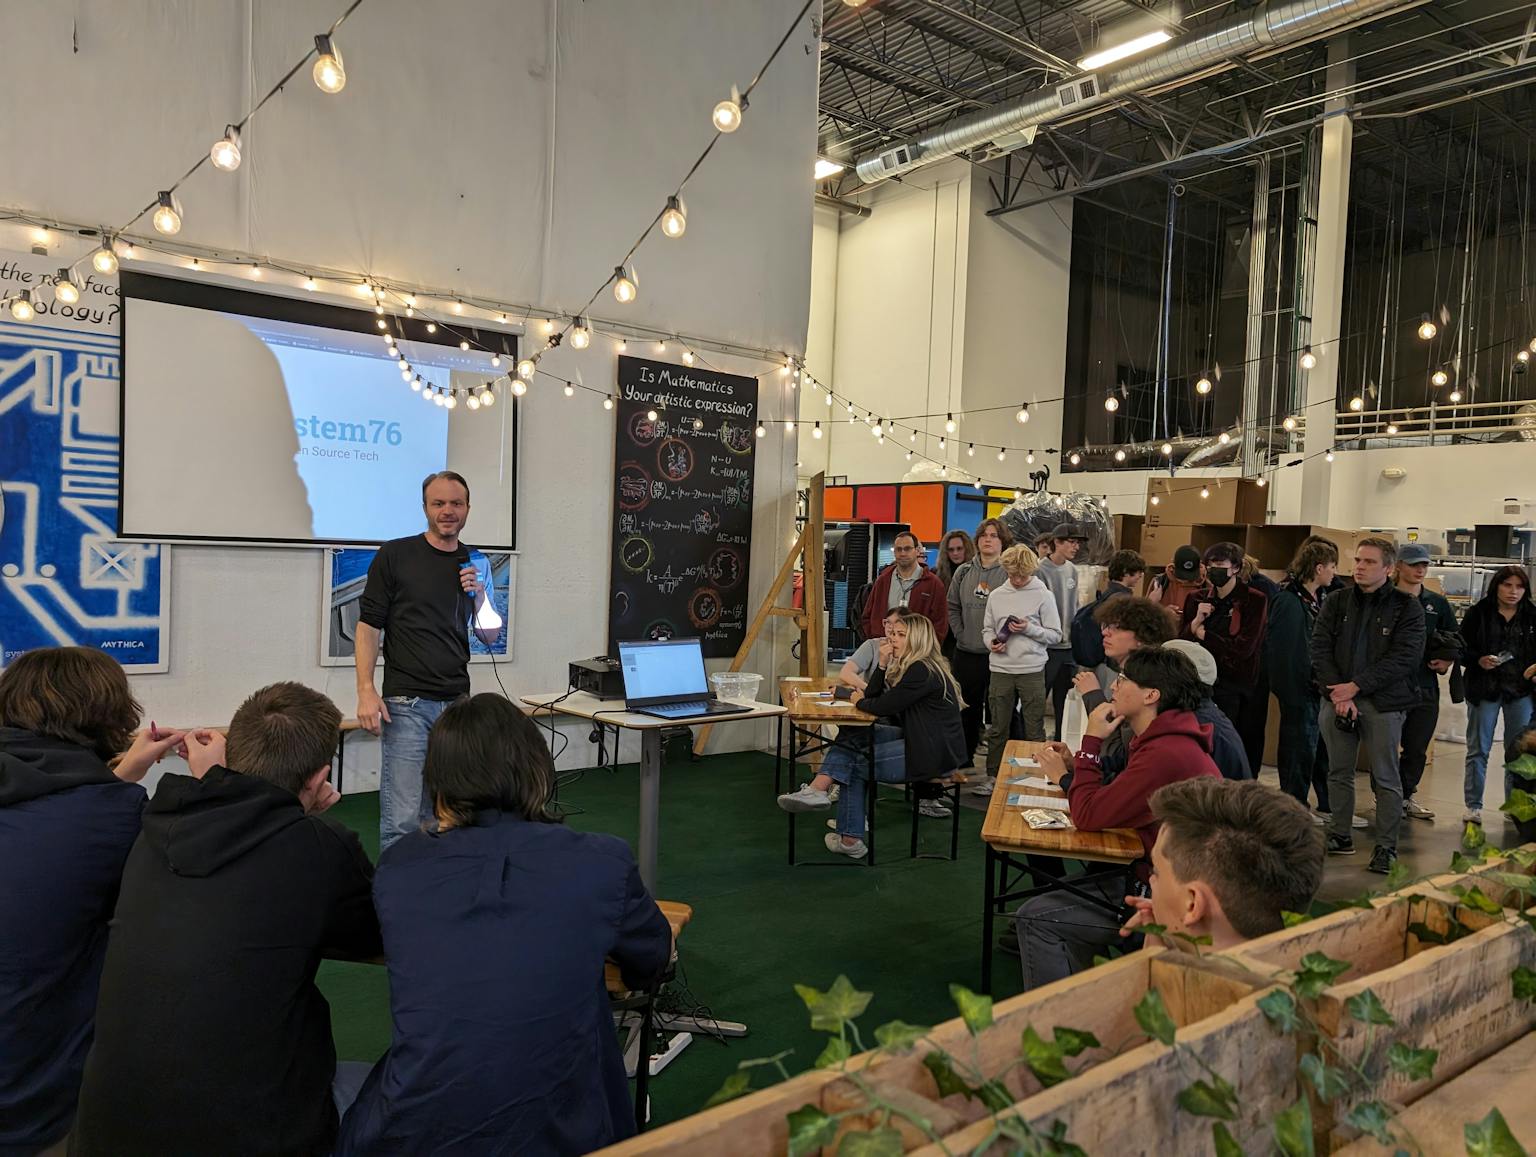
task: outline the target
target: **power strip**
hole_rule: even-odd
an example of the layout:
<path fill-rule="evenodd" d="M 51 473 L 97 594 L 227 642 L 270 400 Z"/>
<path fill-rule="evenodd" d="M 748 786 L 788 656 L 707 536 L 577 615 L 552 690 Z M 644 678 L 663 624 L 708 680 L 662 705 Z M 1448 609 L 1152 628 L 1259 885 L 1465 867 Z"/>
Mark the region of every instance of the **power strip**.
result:
<path fill-rule="evenodd" d="M 658 1076 L 691 1042 L 693 1034 L 686 1032 L 678 1032 L 671 1037 L 665 1050 L 658 1054 L 653 1054 L 649 1059 L 649 1076 L 654 1077 Z"/>

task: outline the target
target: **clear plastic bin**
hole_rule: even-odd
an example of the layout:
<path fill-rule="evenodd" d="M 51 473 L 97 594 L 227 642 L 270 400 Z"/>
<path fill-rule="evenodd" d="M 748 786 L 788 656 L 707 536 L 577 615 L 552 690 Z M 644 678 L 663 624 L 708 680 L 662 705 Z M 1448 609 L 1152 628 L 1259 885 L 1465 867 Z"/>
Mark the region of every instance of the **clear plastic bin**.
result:
<path fill-rule="evenodd" d="M 756 702 L 763 677 L 759 674 L 740 672 L 718 672 L 711 674 L 710 679 L 718 699 L 741 703 Z"/>

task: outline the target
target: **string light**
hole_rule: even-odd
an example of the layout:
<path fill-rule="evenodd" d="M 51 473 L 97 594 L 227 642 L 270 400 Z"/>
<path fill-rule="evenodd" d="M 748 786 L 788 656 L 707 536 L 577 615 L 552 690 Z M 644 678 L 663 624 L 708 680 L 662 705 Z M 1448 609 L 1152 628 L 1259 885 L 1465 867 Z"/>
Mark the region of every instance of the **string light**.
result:
<path fill-rule="evenodd" d="M 1331 463 L 1335 460 L 1334 450 L 1330 449 L 1325 453 L 1324 457 L 1326 462 Z"/>
<path fill-rule="evenodd" d="M 1202 375 L 1197 381 L 1195 385 L 1196 392 L 1201 395 L 1207 395 L 1213 390 L 1213 384 L 1210 378 Z"/>
<path fill-rule="evenodd" d="M 669 196 L 660 221 L 663 234 L 667 237 L 675 239 L 681 237 L 685 233 L 687 225 L 686 207 L 678 196 Z"/>
<path fill-rule="evenodd" d="M 536 371 L 536 364 L 532 359 L 524 358 L 517 362 L 516 371 L 518 377 L 524 380 L 528 380 L 532 378 Z"/>
<path fill-rule="evenodd" d="M 224 135 L 210 148 L 210 160 L 214 167 L 227 172 L 232 172 L 238 169 L 241 163 L 240 134 L 237 127 L 232 124 L 227 126 Z"/>
<path fill-rule="evenodd" d="M 99 274 L 110 275 L 116 272 L 118 268 L 118 259 L 113 251 L 110 240 L 92 254 L 92 260 L 93 267 Z"/>
<path fill-rule="evenodd" d="M 1317 362 L 1317 358 L 1309 345 L 1304 347 L 1299 360 L 1300 365 L 1303 370 L 1310 370 L 1316 367 Z"/>
<path fill-rule="evenodd" d="M 21 322 L 29 322 L 36 316 L 30 289 L 22 289 L 10 303 L 10 311 L 14 320 Z"/>
<path fill-rule="evenodd" d="M 1523 348 L 1516 352 L 1516 360 L 1523 364 L 1529 363 L 1531 356 L 1531 352 Z"/>
<path fill-rule="evenodd" d="M 815 421 L 812 433 L 814 439 L 819 440 L 823 438 L 823 433 L 820 421 Z"/>
<path fill-rule="evenodd" d="M 1437 369 L 1431 376 L 1432 385 L 1436 387 L 1443 387 L 1448 381 L 1448 375 L 1444 369 Z"/>
<path fill-rule="evenodd" d="M 457 395 L 450 392 L 447 397 L 445 403 L 446 408 L 450 409 L 455 409 L 457 406 Z"/>
<path fill-rule="evenodd" d="M 1026 465 L 1032 465 L 1035 463 L 1035 457 L 1034 452 L 1031 450 L 1026 453 Z"/>
<path fill-rule="evenodd" d="M 616 352 L 623 353 L 627 351 L 627 341 L 623 339 L 619 339 L 616 344 Z"/>
<path fill-rule="evenodd" d="M 422 379 L 417 374 L 410 383 L 410 386 L 413 392 L 420 392 L 423 385 Z"/>
<path fill-rule="evenodd" d="M 999 448 L 997 455 L 997 461 L 1002 462 L 1006 461 L 1006 448 Z"/>
<path fill-rule="evenodd" d="M 909 437 L 908 439 L 910 443 L 915 443 L 917 438 L 917 429 L 914 427 L 909 433 Z"/>
<path fill-rule="evenodd" d="M 716 130 L 721 133 L 733 133 L 740 127 L 745 101 L 741 98 L 737 88 L 733 86 L 729 97 L 720 101 L 714 108 L 712 114 L 712 122 Z"/>
<path fill-rule="evenodd" d="M 315 83 L 322 91 L 333 95 L 342 91 L 346 83 L 346 75 L 341 55 L 334 43 L 333 37 L 328 34 L 322 34 L 315 37 L 315 44 L 318 57 L 312 69 L 312 76 Z"/>
<path fill-rule="evenodd" d="M 498 367 L 501 365 L 499 354 L 493 353 L 490 360 L 492 367 Z"/>
<path fill-rule="evenodd" d="M 1393 436 L 1399 433 L 1399 429 L 1395 423 L 1389 423 L 1386 428 L 1386 434 L 1389 436 Z"/>
<path fill-rule="evenodd" d="M 638 292 L 637 276 L 632 267 L 621 266 L 615 267 L 614 274 L 613 294 L 617 302 L 621 304 L 627 304 L 632 302 L 637 298 Z"/>
<path fill-rule="evenodd" d="M 496 397 L 494 391 L 489 384 L 481 393 L 480 398 L 482 406 L 489 407 L 495 405 Z"/>
<path fill-rule="evenodd" d="M 604 397 L 603 404 L 604 409 L 611 411 L 614 407 L 614 401 L 613 396 L 609 395 Z"/>
<path fill-rule="evenodd" d="M 1154 506 L 1159 505 L 1161 501 L 1161 497 L 1155 494 L 1149 498 L 1149 503 Z"/>
<path fill-rule="evenodd" d="M 459 344 L 460 350 L 466 352 L 470 349 L 470 343 L 466 340 L 461 340 Z"/>
<path fill-rule="evenodd" d="M 686 365 L 692 366 L 695 362 L 695 354 L 690 350 L 685 350 L 683 354 L 683 360 Z"/>
<path fill-rule="evenodd" d="M 1112 393 L 1106 396 L 1103 404 L 1104 408 L 1107 412 L 1114 413 L 1119 409 L 1120 403 L 1117 397 Z"/>
<path fill-rule="evenodd" d="M 1351 398 L 1348 404 L 1349 409 L 1353 412 L 1359 412 L 1363 410 L 1364 402 L 1360 396 L 1356 395 Z"/>
<path fill-rule="evenodd" d="M 1198 496 L 1202 499 L 1208 499 L 1210 496 L 1210 491 L 1208 486 L 1202 486 Z"/>
<path fill-rule="evenodd" d="M 789 419 L 785 421 L 785 432 L 793 432 L 795 428 L 795 423 L 793 419 Z M 696 428 L 702 428 L 702 420 L 696 420 Z"/>
<path fill-rule="evenodd" d="M 956 424 L 953 413 L 948 413 L 944 428 L 946 433 L 953 434 L 956 430 Z"/>
<path fill-rule="evenodd" d="M 1124 462 L 1127 456 L 1124 449 L 1117 449 L 1114 454 L 1114 459 L 1118 462 Z"/>
<path fill-rule="evenodd" d="M 833 404 L 833 395 L 829 390 L 824 399 L 825 405 L 830 408 Z"/>
<path fill-rule="evenodd" d="M 1218 440 L 1221 445 L 1226 445 L 1230 443 L 1231 437 L 1227 431 L 1223 430 L 1218 436 Z"/>
<path fill-rule="evenodd" d="M 477 410 L 480 404 L 477 395 L 471 394 L 466 401 L 468 408 L 472 410 Z"/>
<path fill-rule="evenodd" d="M 1438 328 L 1435 322 L 1425 313 L 1417 329 L 1417 334 L 1420 339 L 1424 341 L 1432 340 L 1438 334 Z"/>
<path fill-rule="evenodd" d="M 1172 445 L 1165 441 L 1160 448 L 1160 452 L 1165 456 L 1171 456 L 1173 449 Z"/>
<path fill-rule="evenodd" d="M 1260 476 L 1256 481 L 1256 486 L 1260 488 L 1267 486 L 1267 478 Z"/>
<path fill-rule="evenodd" d="M 152 218 L 153 228 L 162 235 L 175 235 L 182 227 L 182 212 L 179 200 L 172 191 L 161 191 L 157 196 L 157 207 Z"/>
<path fill-rule="evenodd" d="M 658 353 L 664 353 L 666 350 L 666 343 L 663 339 L 656 342 L 656 348 Z"/>
<path fill-rule="evenodd" d="M 1462 393 L 1459 387 L 1452 390 L 1448 397 L 1450 402 L 1455 403 L 1459 403 L 1462 399 Z"/>
<path fill-rule="evenodd" d="M 564 386 L 562 391 L 565 397 L 573 397 L 575 393 L 575 388 L 571 383 L 567 382 Z"/>
<path fill-rule="evenodd" d="M 1015 421 L 1022 425 L 1028 423 L 1030 419 L 1030 415 L 1028 403 L 1023 403 L 1015 415 Z"/>
<path fill-rule="evenodd" d="M 521 397 L 525 395 L 528 387 L 527 382 L 520 378 L 517 378 L 512 380 L 511 387 L 514 396 Z"/>
<path fill-rule="evenodd" d="M 65 304 L 73 304 L 79 301 L 80 295 L 79 288 L 72 282 L 69 268 L 59 268 L 54 289 L 56 299 Z"/>
<path fill-rule="evenodd" d="M 577 318 L 570 332 L 570 344 L 573 349 L 579 350 L 586 349 L 590 343 L 590 333 L 583 318 Z"/>
<path fill-rule="evenodd" d="M 1069 461 L 1071 465 L 1076 466 L 1080 465 L 1081 462 L 1081 458 L 1080 454 L 1074 451 L 1069 457 Z"/>
<path fill-rule="evenodd" d="M 941 451 L 945 450 L 947 446 L 947 442 L 945 438 L 941 437 L 938 443 L 938 449 Z"/>
<path fill-rule="evenodd" d="M 438 328 L 434 322 L 428 322 L 425 328 L 428 334 L 435 334 Z"/>
<path fill-rule="evenodd" d="M 541 323 L 541 331 L 544 336 L 548 336 L 554 333 L 555 325 L 553 318 L 544 318 Z"/>
<path fill-rule="evenodd" d="M 1294 416 L 1288 415 L 1282 421 L 1283 428 L 1288 432 L 1294 431 L 1297 427 L 1297 420 Z"/>
<path fill-rule="evenodd" d="M 766 437 L 766 430 L 761 422 L 755 428 L 755 436 L 760 439 Z"/>
<path fill-rule="evenodd" d="M 317 288 L 317 283 L 312 276 L 306 276 L 303 286 L 307 291 L 314 292 Z"/>
<path fill-rule="evenodd" d="M 968 456 L 973 457 L 975 456 L 975 443 L 969 443 L 967 452 Z"/>

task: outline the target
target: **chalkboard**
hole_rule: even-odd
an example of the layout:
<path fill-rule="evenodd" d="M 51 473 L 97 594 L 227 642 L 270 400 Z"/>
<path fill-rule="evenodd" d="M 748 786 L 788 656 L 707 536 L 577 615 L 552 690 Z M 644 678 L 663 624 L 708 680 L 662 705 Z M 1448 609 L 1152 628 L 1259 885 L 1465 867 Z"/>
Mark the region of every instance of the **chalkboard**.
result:
<path fill-rule="evenodd" d="M 746 625 L 757 397 L 756 379 L 624 356 L 619 357 L 614 518 L 609 627 L 610 654 L 617 640 L 698 636 L 706 658 L 733 657 L 743 640 Z"/>

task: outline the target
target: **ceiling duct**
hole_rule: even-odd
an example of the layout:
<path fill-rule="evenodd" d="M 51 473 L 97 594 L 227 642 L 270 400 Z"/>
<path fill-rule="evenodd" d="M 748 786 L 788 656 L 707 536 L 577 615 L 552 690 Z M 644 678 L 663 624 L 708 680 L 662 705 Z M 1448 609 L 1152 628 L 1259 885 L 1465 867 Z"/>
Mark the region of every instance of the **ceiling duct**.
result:
<path fill-rule="evenodd" d="M 1403 6 L 1405 0 L 1286 0 L 1272 3 L 1243 20 L 1226 24 L 1172 45 L 1164 51 L 1094 73 L 1083 74 L 1022 99 L 959 117 L 941 128 L 859 159 L 856 165 L 858 177 L 868 184 L 1013 136 L 1024 130 L 1114 102 L 1117 98 L 1200 73 L 1258 51 L 1288 47 L 1337 28 L 1382 16 Z"/>

